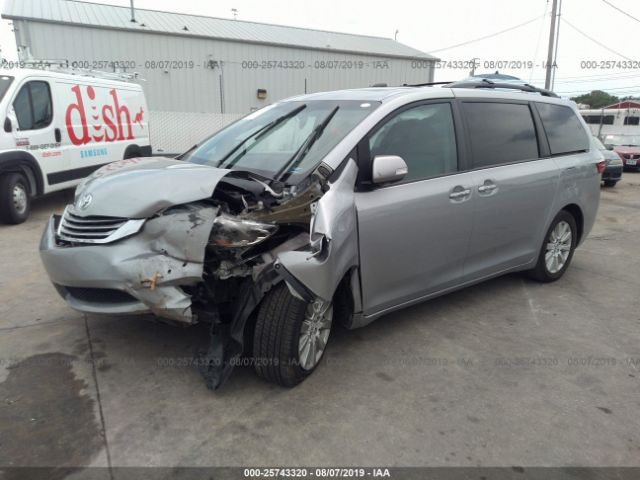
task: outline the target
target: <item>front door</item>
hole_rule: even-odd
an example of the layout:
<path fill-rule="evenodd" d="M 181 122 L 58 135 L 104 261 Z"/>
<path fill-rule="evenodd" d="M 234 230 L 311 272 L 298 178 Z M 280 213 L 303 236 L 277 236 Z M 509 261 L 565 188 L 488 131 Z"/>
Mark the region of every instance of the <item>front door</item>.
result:
<path fill-rule="evenodd" d="M 370 315 L 450 287 L 460 281 L 471 230 L 475 197 L 473 189 L 473 172 L 458 173 L 458 145 L 456 139 L 451 102 L 436 102 L 403 108 L 374 129 L 366 141 L 371 159 L 377 155 L 399 155 L 407 163 L 408 173 L 402 181 L 356 193 L 361 274 L 364 314 Z"/>
<path fill-rule="evenodd" d="M 60 144 L 60 138 L 61 132 L 56 127 L 55 118 L 59 118 L 61 112 L 54 112 L 50 85 L 47 79 L 28 79 L 23 82 L 12 101 L 8 114 L 12 121 L 12 132 L 16 148 L 25 150 L 37 158 L 43 174 L 46 180 L 56 173 L 66 170 L 68 166 L 68 159 L 63 154 Z"/>

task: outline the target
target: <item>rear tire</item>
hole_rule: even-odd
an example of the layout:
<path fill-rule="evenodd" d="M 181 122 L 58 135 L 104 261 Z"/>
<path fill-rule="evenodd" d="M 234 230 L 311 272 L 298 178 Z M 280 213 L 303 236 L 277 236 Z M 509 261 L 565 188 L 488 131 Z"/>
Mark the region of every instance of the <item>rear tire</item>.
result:
<path fill-rule="evenodd" d="M 617 185 L 617 180 L 605 180 L 604 182 L 604 186 L 607 187 L 615 187 L 616 183 Z"/>
<path fill-rule="evenodd" d="M 8 173 L 0 176 L 0 222 L 8 224 L 19 224 L 24 222 L 29 217 L 31 202 L 29 184 L 25 176 L 19 173 Z"/>
<path fill-rule="evenodd" d="M 280 283 L 267 293 L 259 308 L 254 331 L 253 348 L 253 357 L 256 373 L 262 378 L 286 387 L 292 387 L 300 383 L 315 370 L 323 355 L 330 332 L 332 320 L 332 302 L 318 302 L 308 303 L 293 296 L 285 283 Z M 327 316 L 328 320 L 323 316 L 313 319 L 314 306 L 318 312 L 325 308 L 323 315 Z M 304 343 L 303 337 L 309 339 L 307 344 Z M 325 344 L 322 348 L 314 349 L 321 344 Z"/>
<path fill-rule="evenodd" d="M 574 217 L 568 211 L 564 210 L 556 215 L 549 228 L 544 238 L 540 251 L 536 266 L 531 270 L 527 272 L 529 277 L 537 281 L 546 283 L 555 281 L 562 277 L 570 264 L 574 253 L 577 241 L 577 226 Z"/>

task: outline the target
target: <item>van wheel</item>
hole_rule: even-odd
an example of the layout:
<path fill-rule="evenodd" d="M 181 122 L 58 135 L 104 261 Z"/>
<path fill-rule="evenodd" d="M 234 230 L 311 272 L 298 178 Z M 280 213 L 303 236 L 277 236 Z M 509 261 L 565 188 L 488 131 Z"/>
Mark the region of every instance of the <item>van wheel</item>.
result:
<path fill-rule="evenodd" d="M 308 303 L 295 297 L 290 293 L 286 284 L 281 283 L 268 292 L 260 305 L 255 325 L 253 347 L 253 357 L 256 372 L 260 377 L 283 386 L 292 387 L 303 381 L 318 365 L 324 353 L 331 329 L 333 314 L 333 303 L 320 300 Z"/>
<path fill-rule="evenodd" d="M 30 211 L 30 191 L 28 181 L 24 175 L 17 173 L 9 173 L 0 177 L 0 221 L 7 224 L 18 224 L 22 223 L 28 218 Z"/>
<path fill-rule="evenodd" d="M 604 186 L 607 187 L 615 187 L 617 180 L 604 180 Z"/>
<path fill-rule="evenodd" d="M 542 282 L 551 282 L 559 279 L 566 271 L 573 257 L 577 239 L 577 227 L 574 217 L 568 212 L 563 210 L 555 217 L 548 230 L 541 248 L 537 264 L 534 269 L 528 272 L 529 276 L 535 280 Z"/>

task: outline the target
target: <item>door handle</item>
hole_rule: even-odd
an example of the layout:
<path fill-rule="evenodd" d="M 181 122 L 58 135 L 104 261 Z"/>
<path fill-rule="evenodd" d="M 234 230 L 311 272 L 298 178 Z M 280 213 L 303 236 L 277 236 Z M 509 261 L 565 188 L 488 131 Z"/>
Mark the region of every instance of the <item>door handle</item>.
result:
<path fill-rule="evenodd" d="M 478 191 L 481 193 L 491 192 L 497 188 L 497 185 L 495 184 L 485 184 L 478 187 Z"/>
<path fill-rule="evenodd" d="M 450 193 L 449 196 L 450 199 L 460 199 L 470 195 L 471 191 L 470 189 L 464 189 L 462 190 L 456 190 Z"/>
<path fill-rule="evenodd" d="M 60 141 L 61 143 L 61 132 L 59 128 L 55 128 L 54 131 L 55 141 L 59 143 Z"/>

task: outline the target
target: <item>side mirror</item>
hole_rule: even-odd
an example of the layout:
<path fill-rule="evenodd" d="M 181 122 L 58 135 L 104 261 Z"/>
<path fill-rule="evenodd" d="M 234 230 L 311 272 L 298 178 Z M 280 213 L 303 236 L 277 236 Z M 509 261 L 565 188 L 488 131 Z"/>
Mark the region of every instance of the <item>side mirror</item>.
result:
<path fill-rule="evenodd" d="M 9 117 L 6 117 L 4 123 L 4 131 L 8 133 L 10 133 L 12 130 L 12 123 Z"/>
<path fill-rule="evenodd" d="M 398 181 L 405 177 L 408 172 L 408 168 L 405 162 L 400 156 L 392 155 L 380 155 L 374 157 L 372 168 L 372 182 L 375 184 L 380 184 Z"/>

